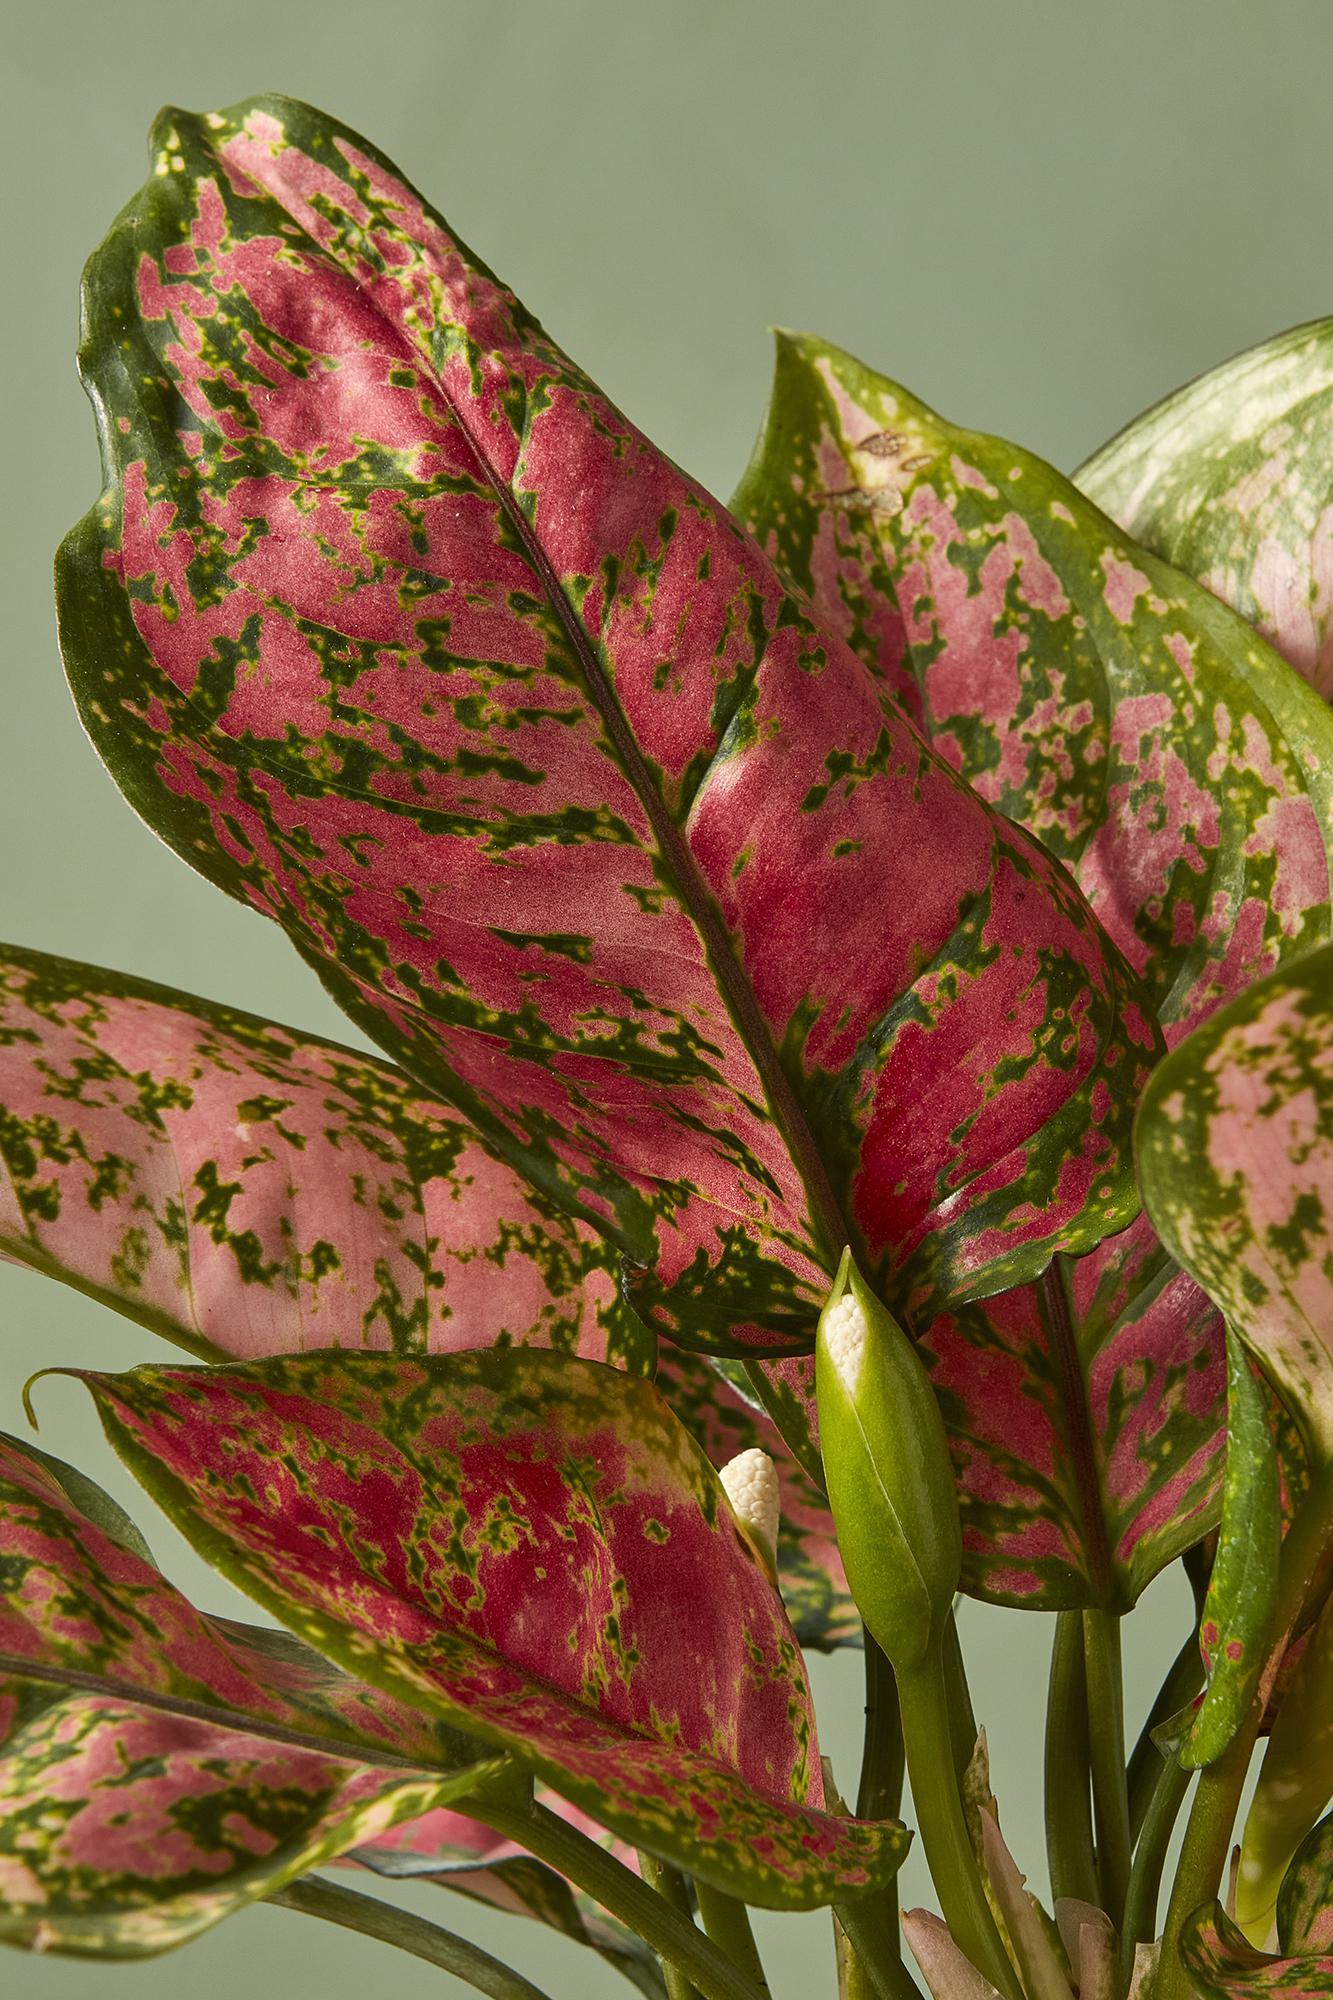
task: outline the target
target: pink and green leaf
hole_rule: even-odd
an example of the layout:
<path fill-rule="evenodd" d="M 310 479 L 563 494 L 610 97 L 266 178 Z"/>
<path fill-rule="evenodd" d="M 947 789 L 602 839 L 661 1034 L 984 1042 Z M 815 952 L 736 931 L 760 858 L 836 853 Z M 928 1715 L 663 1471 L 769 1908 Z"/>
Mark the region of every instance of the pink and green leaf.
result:
<path fill-rule="evenodd" d="M 1280 334 L 1210 370 L 1133 420 L 1074 473 L 1078 486 L 1143 545 L 1194 577 L 1248 621 L 1320 694 L 1333 699 L 1333 319 L 1322 319 Z"/>
<path fill-rule="evenodd" d="M 361 1026 L 468 1119 L 489 1148 L 626 1258 L 642 1314 L 696 1344 L 774 1352 L 808 1346 L 834 1258 L 850 1238 L 897 1298 L 929 1304 L 974 1296 L 1035 1274 L 1055 1248 L 1086 1248 L 1133 1214 L 1122 1126 L 1153 1037 L 1134 981 L 1058 868 L 928 753 L 887 685 L 820 624 L 718 503 L 678 472 L 597 391 L 372 146 L 286 98 L 199 117 L 169 112 L 155 134 L 156 173 L 123 214 L 87 274 L 84 367 L 100 412 L 107 487 L 60 556 L 61 627 L 70 677 L 93 739 L 139 812 L 222 888 L 277 918 Z"/>
<path fill-rule="evenodd" d="M 603 1242 L 489 1153 L 468 1123 L 382 1060 L 132 977 L 13 947 L 0 947 L 0 1253 L 66 1280 L 205 1358 L 260 1356 L 318 1346 L 356 1346 L 410 1352 L 496 1344 L 546 1344 L 650 1369 L 653 1339 L 621 1301 Z"/>
<path fill-rule="evenodd" d="M 0 1441 L 0 1941 L 35 1949 L 130 1957 L 167 1949 L 321 1863 L 481 1789 L 505 1770 L 505 1760 L 336 1669 L 286 1634 L 254 1629 L 200 1614 L 157 1572 L 129 1518 L 85 1476 L 15 1439 Z"/>
<path fill-rule="evenodd" d="M 1333 1448 L 1333 1028 L 1333 946 L 1325 946 L 1251 986 L 1180 1044 L 1155 1073 L 1138 1114 L 1136 1143 L 1145 1203 L 1163 1243 L 1217 1304 L 1287 1403 L 1316 1461 L 1326 1461 Z"/>
<path fill-rule="evenodd" d="M 897 383 L 813 337 L 780 336 L 771 411 L 734 506 L 774 556 L 812 594 L 817 610 L 910 705 L 931 742 L 996 807 L 1028 828 L 1068 865 L 1108 931 L 1147 981 L 1170 1040 L 1247 982 L 1329 937 L 1333 790 L 1333 715 L 1248 627 L 1189 578 L 1136 544 L 1054 468 L 1009 441 L 953 426 Z"/>
<path fill-rule="evenodd" d="M 1331 1597 L 1301 1647 L 1289 1649 L 1284 1664 L 1285 1678 L 1272 1720 L 1271 1732 L 1243 1828 L 1236 1886 L 1236 1918 L 1254 1944 L 1266 1944 L 1275 1919 L 1280 1889 L 1294 1856 L 1333 1798 L 1333 1601 Z"/>
<path fill-rule="evenodd" d="M 373 1768 L 328 1751 L 300 1748 L 202 1717 L 140 1705 L 122 1696 L 72 1691 L 36 1676 L 0 1674 L 0 1942 L 34 1951 L 132 1958 L 167 1950 L 315 1868 L 469 1788 L 458 1774 Z"/>
<path fill-rule="evenodd" d="M 732 1515 L 714 1470 L 647 1381 L 564 1355 L 530 1349 L 411 1359 L 331 1351 L 240 1367 L 142 1369 L 117 1377 L 84 1373 L 114 1447 L 204 1555 L 272 1614 L 358 1678 L 514 1756 L 615 1833 L 760 1906 L 805 1907 L 862 1893 L 892 1876 L 908 1839 L 897 1825 L 853 1822 L 820 1810 L 822 1784 L 805 1666 L 777 1593 Z"/>
<path fill-rule="evenodd" d="M 1270 1954 L 1253 1944 L 1217 1905 L 1203 1907 L 1191 1916 L 1182 1938 L 1181 1955 L 1196 1987 L 1209 2000 L 1244 2000 L 1270 1992 L 1296 1996 L 1333 1994 L 1333 1813 L 1314 1827 L 1295 1855 L 1283 1881 L 1277 1904 L 1277 1952 Z"/>
<path fill-rule="evenodd" d="M 952 426 L 899 386 L 823 342 L 781 336 L 769 419 L 734 504 L 768 549 L 813 596 L 818 610 L 900 694 L 932 741 L 975 786 L 1059 853 L 1155 993 L 1169 1041 L 1252 978 L 1328 936 L 1333 718 L 1252 633 L 1195 585 L 1135 546 L 1055 470 L 1008 442 Z M 943 1312 L 923 1333 L 953 1437 L 965 1513 L 967 1589 L 1011 1603 L 1123 1605 L 1217 1517 L 1226 1400 L 1222 1321 L 1204 1294 L 1178 1272 L 1143 1219 L 1080 1259 L 1057 1257 L 1045 1284 Z"/>

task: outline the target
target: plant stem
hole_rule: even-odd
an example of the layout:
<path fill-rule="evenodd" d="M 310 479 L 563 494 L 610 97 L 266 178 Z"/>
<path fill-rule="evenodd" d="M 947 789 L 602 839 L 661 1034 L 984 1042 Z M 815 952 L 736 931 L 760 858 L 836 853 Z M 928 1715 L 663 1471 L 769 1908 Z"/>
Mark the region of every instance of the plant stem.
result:
<path fill-rule="evenodd" d="M 987 1979 L 1010 2000 L 1022 2000 L 1021 1990 L 995 1924 L 965 1821 L 957 1778 L 941 1646 L 936 1645 L 908 1673 L 899 1672 L 898 1684 L 915 1815 L 943 1915 L 957 1945 Z"/>
<path fill-rule="evenodd" d="M 1091 1811 L 1089 1726 L 1082 1614 L 1078 1610 L 1058 1612 L 1052 1648 L 1045 1733 L 1044 1789 L 1047 1851 L 1052 1893 L 1055 1898 L 1070 1897 L 1096 1905 L 1101 1890 L 1096 1870 Z"/>
<path fill-rule="evenodd" d="M 1270 1658 L 1245 1721 L 1222 1756 L 1202 1772 L 1194 1798 L 1168 1909 L 1154 1989 L 1154 2000 L 1187 2000 L 1193 1989 L 1178 1952 L 1185 1923 L 1194 1910 L 1217 1894 L 1271 1679 L 1272 1669 L 1299 1617 L 1333 1531 L 1333 1464 L 1318 1468 L 1282 1545 L 1273 1629 L 1275 1639 Z"/>
<path fill-rule="evenodd" d="M 896 1879 L 881 1889 L 833 1910 L 840 2000 L 918 2000 L 920 1992 L 902 1960 Z M 865 1694 L 864 1748 L 856 1804 L 856 1817 L 864 1819 L 896 1818 L 900 1815 L 905 1765 L 901 1716 L 893 1669 L 871 1634 L 863 1626 Z M 840 1812 L 849 1810 L 835 1792 L 827 1802 Z"/>
<path fill-rule="evenodd" d="M 1128 1989 L 1137 1944 L 1155 1939 L 1159 1891 L 1166 1853 L 1175 1823 L 1189 1788 L 1192 1774 L 1181 1768 L 1174 1756 L 1165 1759 L 1158 1753 L 1159 1772 L 1143 1820 L 1134 1854 L 1121 1934 L 1121 1978 L 1123 1990 Z"/>
<path fill-rule="evenodd" d="M 514 1808 L 489 1798 L 469 1800 L 464 1809 L 484 1824 L 516 1841 L 564 1875 L 645 1941 L 659 1956 L 679 1969 L 698 1990 L 701 2000 L 764 2000 L 760 1990 L 717 1946 L 674 1908 L 671 1903 L 603 1847 L 537 1802 Z"/>
<path fill-rule="evenodd" d="M 640 1850 L 639 1857 L 641 1875 L 648 1884 L 668 1901 L 687 1922 L 693 1923 L 693 1914 L 684 1877 L 674 1866 Z M 697 1991 L 689 1980 L 673 1963 L 659 1958 L 668 2000 L 698 2000 Z"/>
<path fill-rule="evenodd" d="M 1122 1924 L 1131 1868 L 1131 1841 L 1125 1756 L 1120 1614 L 1095 1608 L 1082 1613 L 1092 1789 L 1096 1830 L 1098 1873 L 1102 1890 L 1101 1905 L 1117 1928 Z"/>
<path fill-rule="evenodd" d="M 956 1775 L 961 1785 L 976 1748 L 978 1729 L 971 1699 L 955 1611 L 950 1609 L 943 1634 L 943 1661 Z"/>
<path fill-rule="evenodd" d="M 1196 1632 L 1190 1631 L 1166 1675 L 1140 1732 L 1127 1770 L 1132 1840 L 1137 1841 L 1156 1790 L 1162 1756 L 1152 1737 L 1152 1730 L 1189 1703 L 1203 1684 L 1204 1670 Z"/>
<path fill-rule="evenodd" d="M 265 1900 L 277 1906 L 322 1919 L 394 1945 L 441 1969 L 494 2000 L 547 2000 L 547 1996 L 528 1979 L 461 1937 L 418 1916 L 361 1893 L 333 1885 L 311 1874 L 295 1881 Z"/>
<path fill-rule="evenodd" d="M 706 1933 L 753 1982 L 758 1993 L 770 2000 L 770 1991 L 745 1904 L 701 1881 L 695 1882 L 699 1911 Z"/>

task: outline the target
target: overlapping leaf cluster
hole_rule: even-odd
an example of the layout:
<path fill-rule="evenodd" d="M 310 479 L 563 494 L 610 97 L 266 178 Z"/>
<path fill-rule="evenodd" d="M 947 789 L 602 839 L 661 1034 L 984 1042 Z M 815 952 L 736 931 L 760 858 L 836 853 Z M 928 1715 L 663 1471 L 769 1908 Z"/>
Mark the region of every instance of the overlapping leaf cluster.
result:
<path fill-rule="evenodd" d="M 1290 1785 L 1282 1715 L 1327 1713 L 1328 1614 L 1279 1621 L 1277 1541 L 1330 1451 L 1333 716 L 1320 698 L 1330 586 L 1327 325 L 1276 342 L 1142 419 L 1070 482 L 1018 446 L 952 425 L 895 383 L 821 341 L 782 335 L 768 419 L 730 512 L 658 454 L 372 146 L 304 105 L 269 98 L 158 124 L 152 176 L 88 267 L 82 364 L 100 420 L 106 487 L 59 556 L 61 642 L 80 715 L 126 797 L 188 863 L 282 928 L 385 1060 L 131 978 L 10 946 L 0 956 L 0 1251 L 114 1306 L 203 1363 L 86 1377 L 113 1445 L 198 1548 L 294 1636 L 228 1625 L 188 1606 L 99 1489 L 26 1445 L 0 1446 L 0 1937 L 26 1946 L 125 1955 L 160 1950 L 335 1857 L 429 1876 L 556 1926 L 656 1993 L 633 1848 L 752 1904 L 873 1906 L 905 1851 L 904 1829 L 827 1803 L 802 1648 L 860 1641 L 823 1489 L 811 1357 L 817 1317 L 845 1244 L 920 1345 L 947 1428 L 963 1517 L 963 1589 L 994 1602 L 1113 1615 L 1222 1522 L 1200 1639 L 1209 1684 L 1172 1739 L 1185 1763 L 1219 1756 L 1284 1678 L 1240 1872 L 1250 1943 L 1223 1911 L 1192 1914 L 1179 1957 L 1204 1994 L 1328 1984 L 1325 1795 Z M 717 1468 L 757 1446 L 778 1465 L 778 1589 Z M 610 1917 L 580 1893 L 579 1853 L 609 1881 Z M 1257 1950 L 1272 1905 L 1280 1955 Z"/>

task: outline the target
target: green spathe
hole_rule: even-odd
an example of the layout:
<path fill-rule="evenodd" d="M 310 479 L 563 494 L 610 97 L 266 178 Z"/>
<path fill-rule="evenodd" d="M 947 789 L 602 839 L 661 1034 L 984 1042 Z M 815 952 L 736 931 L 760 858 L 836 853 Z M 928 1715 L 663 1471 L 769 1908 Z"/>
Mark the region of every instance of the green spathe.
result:
<path fill-rule="evenodd" d="M 828 1490 L 847 1576 L 865 1623 L 899 1674 L 919 1664 L 940 1640 L 959 1582 L 962 1548 L 958 1506 L 945 1429 L 929 1379 L 910 1339 L 863 1279 L 847 1249 L 820 1319 L 816 1351 L 816 1385 L 822 1453 Z"/>

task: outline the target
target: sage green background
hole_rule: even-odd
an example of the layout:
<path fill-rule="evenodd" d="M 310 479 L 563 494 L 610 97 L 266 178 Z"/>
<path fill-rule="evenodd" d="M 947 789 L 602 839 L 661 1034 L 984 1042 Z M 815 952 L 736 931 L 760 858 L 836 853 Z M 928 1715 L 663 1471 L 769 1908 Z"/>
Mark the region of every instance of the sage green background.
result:
<path fill-rule="evenodd" d="M 333 1034 L 350 1034 L 278 932 L 196 879 L 134 819 L 92 757 L 64 691 L 54 638 L 48 570 L 56 541 L 97 490 L 93 426 L 73 375 L 78 268 L 144 172 L 143 130 L 163 100 L 203 109 L 269 87 L 312 99 L 378 140 L 639 422 L 680 461 L 725 494 L 743 467 L 766 397 L 770 322 L 818 330 L 898 375 L 957 419 L 1012 435 L 1067 467 L 1166 389 L 1268 332 L 1330 310 L 1328 78 L 1333 69 L 1333 10 L 1326 0 L 1116 0 L 784 3 L 562 0 L 174 0 L 11 0 L 1 12 L 4 273 L 5 719 L 0 777 L 0 932 L 23 942 L 132 970 Z M 463 1990 L 416 1963 L 292 1915 L 256 1909 L 175 1956 L 130 1967 L 0 1956 L 0 1992 L 35 2000 L 233 1999 L 237 1991 L 334 2000 L 389 1990 L 408 1999 Z M 1042 1885 L 1040 1735 L 1048 1621 L 968 1606 L 962 1624 L 1007 1833 L 1034 1885 Z M 86 1300 L 8 1266 L 0 1270 L 0 1426 L 20 1429 L 19 1384 L 37 1366 L 65 1361 L 124 1366 L 167 1350 Z M 560 2000 L 629 1992 L 597 1961 L 531 1927 L 422 1887 L 410 1899 L 509 1956 Z M 51 1380 L 38 1390 L 44 1445 L 93 1469 L 136 1510 L 175 1576 L 210 1606 L 239 1609 L 111 1465 L 74 1384 Z M 777 2000 L 832 1994 L 825 1916 L 760 1920 Z M 1132 1727 L 1185 1628 L 1184 1594 L 1172 1578 L 1156 1586 L 1128 1630 Z M 814 1666 L 824 1739 L 846 1787 L 854 1785 L 860 1664 L 847 1655 Z M 911 1900 L 929 1893 L 914 1860 L 904 1877 Z"/>

